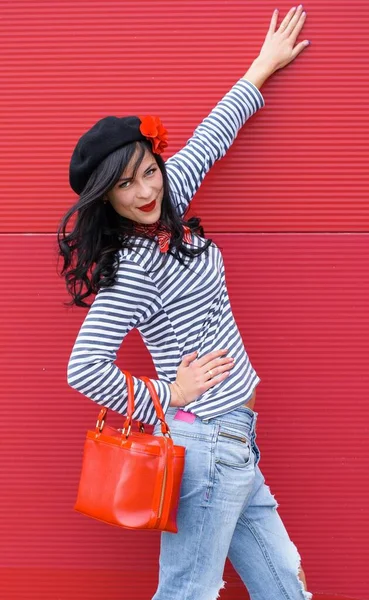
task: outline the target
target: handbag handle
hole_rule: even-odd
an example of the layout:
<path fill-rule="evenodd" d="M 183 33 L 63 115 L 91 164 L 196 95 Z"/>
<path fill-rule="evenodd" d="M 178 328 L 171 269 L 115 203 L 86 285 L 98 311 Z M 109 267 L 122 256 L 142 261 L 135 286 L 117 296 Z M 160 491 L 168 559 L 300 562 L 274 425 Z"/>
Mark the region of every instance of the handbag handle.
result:
<path fill-rule="evenodd" d="M 155 387 L 150 379 L 146 376 L 142 376 L 138 378 L 145 382 L 149 390 L 158 417 L 161 422 L 161 430 L 163 435 L 168 434 L 171 438 L 170 430 L 165 420 L 165 417 L 159 397 L 156 391 Z"/>
<path fill-rule="evenodd" d="M 137 379 L 142 379 L 148 388 L 158 417 L 161 422 L 161 430 L 162 434 L 171 437 L 169 427 L 166 422 L 164 414 L 159 397 L 151 380 L 146 376 L 142 376 Z M 124 436 L 127 428 L 126 438 L 128 438 L 131 429 L 132 421 L 132 417 L 134 410 L 134 383 L 132 375 L 129 371 L 122 370 L 126 378 L 126 381 L 128 394 L 127 417 L 122 432 Z M 108 410 L 105 406 L 100 411 L 96 425 L 96 432 L 98 433 L 102 431 L 104 423 Z"/>

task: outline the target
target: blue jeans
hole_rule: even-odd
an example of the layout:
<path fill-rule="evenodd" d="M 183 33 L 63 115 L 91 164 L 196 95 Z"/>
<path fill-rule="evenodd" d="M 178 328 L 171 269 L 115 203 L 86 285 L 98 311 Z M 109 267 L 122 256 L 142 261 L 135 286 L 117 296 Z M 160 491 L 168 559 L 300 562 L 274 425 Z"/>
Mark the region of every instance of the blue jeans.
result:
<path fill-rule="evenodd" d="M 243 406 L 224 415 L 207 420 L 196 417 L 192 423 L 174 419 L 178 409 L 174 407 L 168 407 L 166 418 L 174 443 L 186 447 L 186 458 L 177 519 L 178 533 L 162 532 L 159 565 L 159 582 L 157 590 L 152 600 L 215 600 L 224 586 L 223 574 L 227 556 L 247 589 L 252 600 L 306 600 L 312 598 L 311 593 L 305 592 L 301 581 L 297 576 L 300 558 L 296 547 L 290 539 L 277 510 L 278 505 L 270 491 L 259 468 L 260 452 L 255 442 L 257 413 Z M 154 435 L 161 435 L 160 423 L 154 427 Z"/>

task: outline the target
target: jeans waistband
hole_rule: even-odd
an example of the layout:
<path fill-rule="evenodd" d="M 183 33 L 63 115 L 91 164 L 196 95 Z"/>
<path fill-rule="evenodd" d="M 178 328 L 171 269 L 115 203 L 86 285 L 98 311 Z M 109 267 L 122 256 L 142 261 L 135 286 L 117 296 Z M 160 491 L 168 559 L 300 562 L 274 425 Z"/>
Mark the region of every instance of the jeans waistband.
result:
<path fill-rule="evenodd" d="M 218 416 L 211 418 L 199 418 L 205 424 L 219 424 L 219 426 L 235 427 L 238 430 L 254 433 L 255 431 L 258 413 L 245 406 L 241 406 L 233 410 Z"/>
<path fill-rule="evenodd" d="M 251 431 L 255 430 L 258 413 L 243 405 L 241 405 L 235 409 L 214 417 L 200 417 L 196 415 L 196 422 L 206 425 L 226 424 L 228 427 L 233 425 L 238 428 L 243 428 L 246 430 Z M 169 407 L 167 412 L 171 419 L 179 409 L 179 407 Z M 190 414 L 196 414 L 189 411 L 187 412 Z"/>

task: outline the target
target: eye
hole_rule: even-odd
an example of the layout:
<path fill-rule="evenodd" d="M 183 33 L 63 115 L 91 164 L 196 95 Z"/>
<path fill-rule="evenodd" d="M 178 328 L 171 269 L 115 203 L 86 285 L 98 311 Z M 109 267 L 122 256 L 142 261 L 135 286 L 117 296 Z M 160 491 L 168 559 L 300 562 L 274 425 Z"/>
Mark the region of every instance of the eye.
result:
<path fill-rule="evenodd" d="M 154 167 L 152 168 L 150 168 L 147 172 L 146 170 L 145 176 L 152 176 L 157 170 L 158 169 Z M 126 181 L 119 185 L 119 189 L 120 188 L 126 189 L 131 182 L 132 181 Z"/>
<path fill-rule="evenodd" d="M 124 188 L 128 187 L 128 186 L 130 183 L 130 181 L 126 181 L 124 182 L 118 186 L 120 187 L 118 188 Z"/>

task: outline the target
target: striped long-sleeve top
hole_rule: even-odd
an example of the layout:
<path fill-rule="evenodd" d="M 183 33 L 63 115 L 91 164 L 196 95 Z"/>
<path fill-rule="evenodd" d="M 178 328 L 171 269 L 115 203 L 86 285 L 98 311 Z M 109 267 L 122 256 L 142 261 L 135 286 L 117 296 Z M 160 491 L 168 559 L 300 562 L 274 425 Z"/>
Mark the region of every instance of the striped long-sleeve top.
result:
<path fill-rule="evenodd" d="M 134 328 L 138 330 L 151 355 L 158 377 L 152 380 L 165 413 L 169 405 L 171 396 L 169 384 L 175 381 L 178 368 L 184 356 L 198 350 L 198 359 L 212 351 L 227 348 L 236 361 L 228 377 L 213 386 L 183 408 L 202 418 L 210 418 L 221 415 L 236 408 L 251 399 L 255 386 L 261 381 L 252 365 L 233 315 L 226 285 L 224 265 L 221 250 L 212 242 L 207 251 L 191 259 L 184 268 L 171 254 L 160 252 L 157 238 L 151 239 L 143 238 L 141 247 L 133 250 L 125 248 L 118 251 L 119 266 L 115 283 L 112 287 L 99 289 L 77 336 L 68 364 L 68 384 L 99 404 L 123 414 L 127 411 L 127 390 L 125 376 L 115 363 L 117 353 L 126 335 Z M 265 106 L 264 98 L 257 87 L 246 79 L 240 79 L 200 124 L 183 148 L 166 161 L 172 201 L 182 217 L 210 167 L 225 155 L 243 125 L 256 111 Z M 134 376 L 135 411 L 132 418 L 154 425 L 158 421 L 148 388 L 140 378 Z M 204 238 L 192 233 L 192 247 L 198 248 L 204 244 Z"/>

